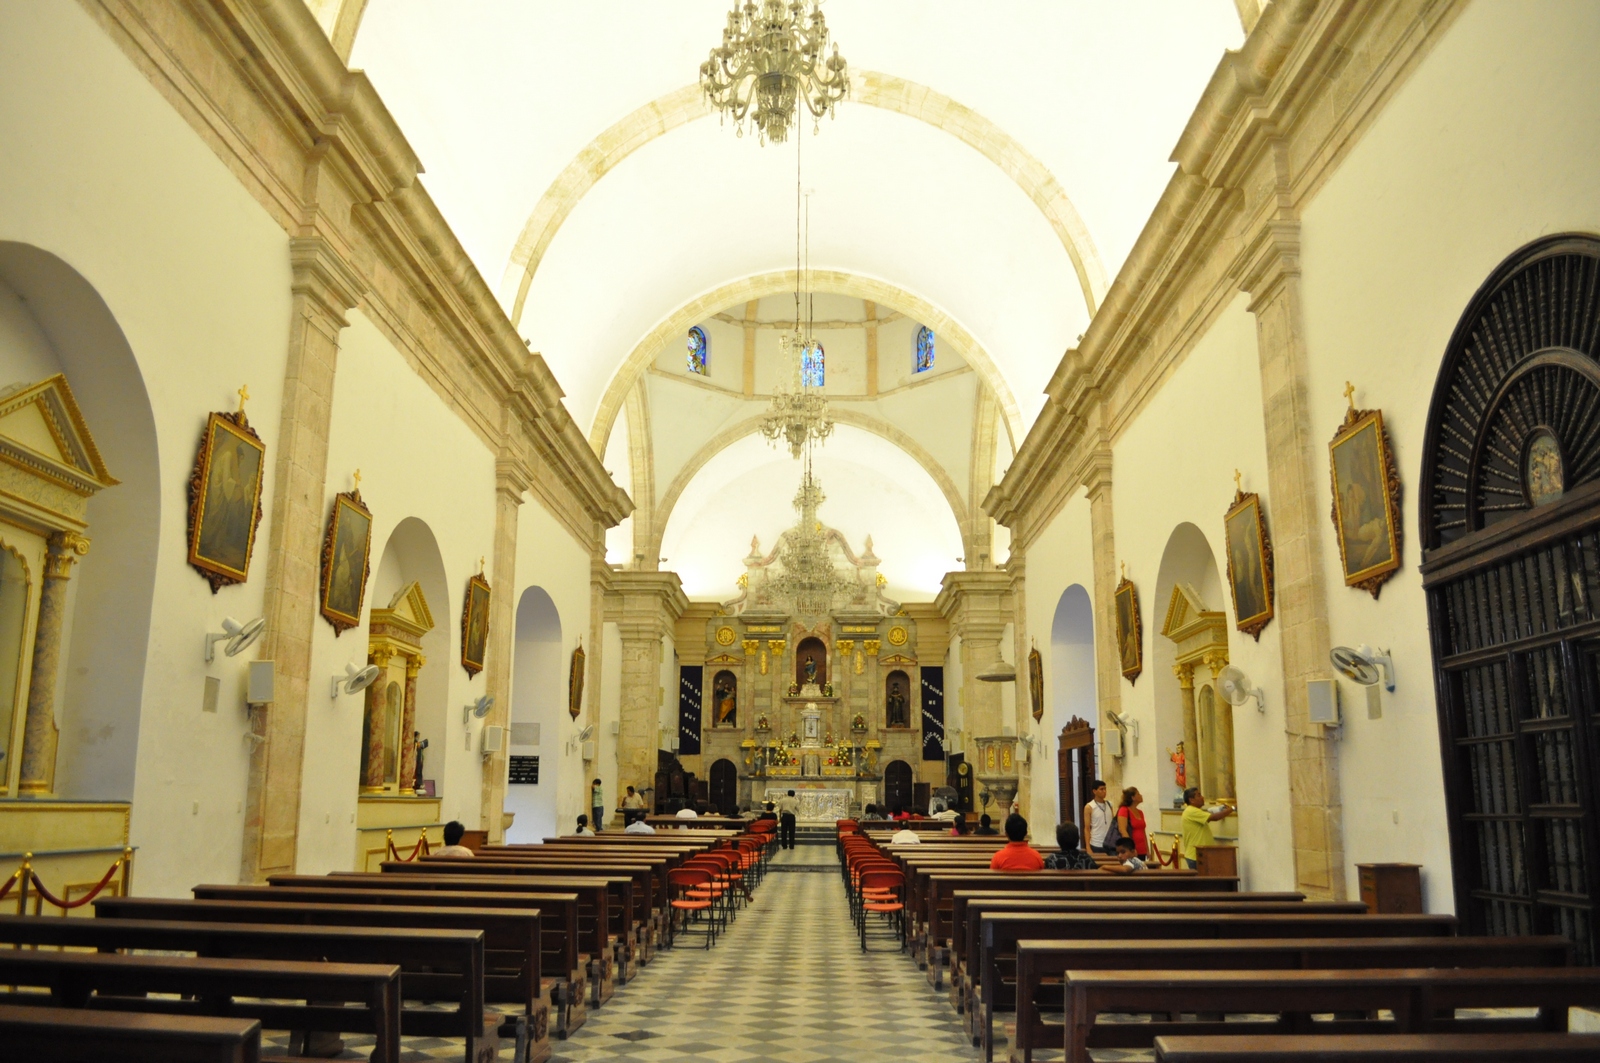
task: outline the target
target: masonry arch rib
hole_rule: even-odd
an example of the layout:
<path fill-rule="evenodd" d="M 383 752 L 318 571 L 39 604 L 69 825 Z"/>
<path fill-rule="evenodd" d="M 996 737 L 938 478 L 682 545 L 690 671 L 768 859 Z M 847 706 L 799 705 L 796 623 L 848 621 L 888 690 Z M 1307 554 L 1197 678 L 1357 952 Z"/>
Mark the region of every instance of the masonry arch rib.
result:
<path fill-rule="evenodd" d="M 882 72 L 858 71 L 850 102 L 872 106 L 922 121 L 955 137 L 997 166 L 1027 195 L 1056 234 L 1073 265 L 1089 315 L 1093 316 L 1109 287 L 1105 271 L 1085 223 L 1058 180 L 1042 162 L 990 119 L 931 88 Z M 608 173 L 644 144 L 712 113 L 697 83 L 667 94 L 633 111 L 596 137 L 560 173 L 534 207 L 513 249 L 502 291 L 510 298 L 512 324 L 519 326 L 534 275 L 554 237 L 578 203 Z"/>
<path fill-rule="evenodd" d="M 632 388 L 665 344 L 695 324 L 735 304 L 795 290 L 796 282 L 794 270 L 760 274 L 727 284 L 696 297 L 660 321 L 636 345 L 618 367 L 603 393 L 590 430 L 590 443 L 595 452 L 604 455 L 609 436 Z M 920 297 L 879 279 L 836 270 L 814 269 L 807 272 L 813 291 L 860 298 L 894 308 L 928 326 L 964 358 L 995 397 L 1014 450 L 1020 443 L 1024 431 L 1017 402 L 994 360 L 973 335 L 952 316 Z"/>

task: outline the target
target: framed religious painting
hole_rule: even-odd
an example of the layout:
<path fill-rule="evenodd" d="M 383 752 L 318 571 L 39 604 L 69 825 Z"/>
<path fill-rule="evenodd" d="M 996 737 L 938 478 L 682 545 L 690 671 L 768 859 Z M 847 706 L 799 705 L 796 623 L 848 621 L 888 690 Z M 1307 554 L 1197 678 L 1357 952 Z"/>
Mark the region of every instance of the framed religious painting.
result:
<path fill-rule="evenodd" d="M 246 419 L 242 399 L 238 413 L 210 413 L 189 483 L 188 562 L 209 582 L 214 594 L 222 587 L 246 582 L 255 538 L 262 514 L 261 502 L 266 447 Z"/>
<path fill-rule="evenodd" d="M 338 634 L 360 624 L 365 587 L 370 571 L 370 549 L 372 515 L 361 500 L 359 488 L 335 496 L 334 504 L 325 535 L 322 559 L 321 613 Z"/>
<path fill-rule="evenodd" d="M 574 720 L 581 713 L 584 687 L 584 674 L 586 655 L 581 643 L 572 652 L 569 671 L 569 714 Z"/>
<path fill-rule="evenodd" d="M 1142 672 L 1142 621 L 1136 587 L 1126 576 L 1125 572 L 1114 593 L 1116 611 L 1117 637 L 1121 673 L 1132 685 Z"/>
<path fill-rule="evenodd" d="M 1380 410 L 1356 410 L 1352 400 L 1344 421 L 1329 443 L 1333 503 L 1331 511 L 1346 585 L 1368 591 L 1376 600 L 1383 584 L 1396 573 L 1401 563 L 1400 482 Z M 1353 396 L 1353 388 L 1348 388 L 1346 397 Z"/>
<path fill-rule="evenodd" d="M 1029 696 L 1032 717 L 1037 722 L 1042 720 L 1044 708 L 1044 697 L 1042 657 L 1035 645 L 1030 651 L 1028 657 Z"/>
<path fill-rule="evenodd" d="M 467 587 L 462 614 L 462 636 L 461 663 L 470 678 L 483 670 L 485 657 L 491 592 L 489 585 L 481 572 L 470 577 Z"/>
<path fill-rule="evenodd" d="M 1258 493 L 1244 493 L 1237 486 L 1234 500 L 1225 517 L 1228 579 L 1235 612 L 1236 628 L 1257 640 L 1274 615 L 1273 590 L 1273 556 Z"/>

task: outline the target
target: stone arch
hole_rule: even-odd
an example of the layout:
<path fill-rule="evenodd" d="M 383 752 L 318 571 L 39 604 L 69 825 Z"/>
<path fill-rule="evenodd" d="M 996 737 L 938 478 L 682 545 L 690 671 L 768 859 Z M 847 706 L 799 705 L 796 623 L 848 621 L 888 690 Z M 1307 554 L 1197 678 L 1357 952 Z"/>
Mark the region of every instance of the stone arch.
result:
<path fill-rule="evenodd" d="M 1090 593 L 1080 583 L 1065 588 L 1058 600 L 1051 624 L 1049 663 L 1046 679 L 1048 693 L 1043 724 L 1044 733 L 1052 742 L 1072 717 L 1093 721 L 1098 719 L 1093 610 Z M 1058 822 L 1081 823 L 1083 802 L 1077 799 L 1084 788 L 1082 779 L 1060 780 L 1057 772 Z"/>
<path fill-rule="evenodd" d="M 1105 271 L 1084 221 L 1051 171 L 1019 142 L 986 117 L 931 88 L 892 75 L 874 71 L 856 71 L 850 102 L 879 108 L 922 121 L 955 137 L 1001 169 L 1033 202 L 1057 236 L 1074 267 L 1091 318 L 1108 290 Z M 697 83 L 673 91 L 633 111 L 596 137 L 565 167 L 537 203 L 515 245 L 507 271 L 507 289 L 514 277 L 517 288 L 510 302 L 512 323 L 519 324 L 532 279 L 558 230 L 588 191 L 627 157 L 651 141 L 712 112 Z"/>
<path fill-rule="evenodd" d="M 970 550 L 968 509 L 953 479 L 935 457 L 907 434 L 884 420 L 835 406 L 830 412 L 836 423 L 852 425 L 879 436 L 899 447 L 915 460 L 932 477 L 944 496 L 962 533 L 964 550 Z M 648 562 L 660 556 L 664 532 L 673 510 L 682 493 L 707 462 L 734 442 L 758 431 L 762 418 L 755 416 L 728 427 L 708 441 L 682 466 L 667 489 L 655 503 L 650 543 L 643 553 Z"/>
<path fill-rule="evenodd" d="M 560 726 L 566 714 L 561 618 L 552 597 L 536 584 L 525 589 L 516 606 L 511 691 L 509 751 L 512 756 L 540 756 L 539 783 L 507 786 L 504 808 L 517 816 L 507 832 L 508 843 L 531 843 L 559 833 L 558 794 L 564 759 L 557 746 Z"/>
<path fill-rule="evenodd" d="M 1175 644 L 1169 638 L 1157 636 L 1175 587 L 1184 583 L 1194 588 L 1206 609 L 1226 611 L 1226 589 L 1213 551 L 1204 533 L 1194 524 L 1186 522 L 1175 526 L 1164 549 L 1158 572 L 1155 598 L 1142 603 L 1148 655 L 1144 672 L 1154 683 L 1156 745 L 1161 759 L 1167 759 L 1167 750 L 1186 740 L 1183 693 L 1173 673 L 1177 657 Z M 1159 800 L 1151 800 L 1152 804 L 1167 808 L 1180 793 L 1170 765 L 1160 765 L 1161 788 Z M 1201 668 L 1194 681 L 1198 684 L 1206 678 Z"/>
<path fill-rule="evenodd" d="M 132 800 L 160 533 L 162 484 L 155 421 L 137 358 L 112 312 L 91 283 L 69 264 L 46 250 L 22 242 L 0 241 L 0 297 L 18 301 L 47 346 L 33 362 L 4 366 L 15 379 L 0 379 L 0 386 L 35 382 L 58 372 L 64 373 L 86 422 L 120 484 L 93 496 L 87 510 L 92 549 L 72 570 L 70 624 L 58 677 L 59 739 L 54 788 L 58 796 L 75 800 Z M 205 420 L 195 422 L 196 439 Z"/>
<path fill-rule="evenodd" d="M 667 316 L 639 341 L 616 370 L 599 403 L 590 430 L 590 447 L 603 456 L 609 435 L 630 391 L 664 345 L 693 325 L 732 305 L 795 290 L 796 274 L 791 270 L 759 274 L 729 283 L 700 295 Z M 928 301 L 880 279 L 837 270 L 813 269 L 807 271 L 808 281 L 815 291 L 861 298 L 896 309 L 930 327 L 953 346 L 973 368 L 998 401 L 1014 451 L 1024 433 L 1019 410 L 1009 386 L 992 357 L 963 325 Z"/>
<path fill-rule="evenodd" d="M 389 535 L 374 571 L 369 608 L 387 608 L 396 594 L 413 582 L 419 583 L 434 620 L 433 628 L 421 637 L 421 646 L 426 662 L 418 674 L 415 728 L 429 744 L 423 758 L 427 775 L 441 782 L 447 761 L 445 754 L 451 735 L 448 725 L 449 671 L 455 662 L 452 656 L 456 613 L 440 549 L 430 526 L 418 517 L 407 517 L 398 522 Z"/>

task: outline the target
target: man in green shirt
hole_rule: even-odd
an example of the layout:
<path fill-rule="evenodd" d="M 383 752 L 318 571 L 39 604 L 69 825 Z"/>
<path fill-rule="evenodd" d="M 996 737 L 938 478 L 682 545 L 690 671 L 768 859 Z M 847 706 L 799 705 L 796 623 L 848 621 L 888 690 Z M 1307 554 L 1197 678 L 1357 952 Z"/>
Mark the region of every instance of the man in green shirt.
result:
<path fill-rule="evenodd" d="M 1224 804 L 1214 811 L 1205 808 L 1203 795 L 1199 787 L 1190 787 L 1184 791 L 1185 806 L 1182 813 L 1181 833 L 1182 853 L 1188 867 L 1192 869 L 1197 867 L 1198 858 L 1197 847 L 1215 845 L 1215 840 L 1211 827 L 1212 822 L 1226 818 L 1236 810 Z"/>

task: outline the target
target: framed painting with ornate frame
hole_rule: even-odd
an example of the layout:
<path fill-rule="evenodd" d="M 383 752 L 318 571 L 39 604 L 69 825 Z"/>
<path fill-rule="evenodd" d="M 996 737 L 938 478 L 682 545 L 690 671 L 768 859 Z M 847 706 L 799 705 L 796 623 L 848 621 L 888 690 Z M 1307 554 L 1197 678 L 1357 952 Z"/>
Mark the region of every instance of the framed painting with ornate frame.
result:
<path fill-rule="evenodd" d="M 1029 652 L 1028 660 L 1029 693 L 1032 716 L 1036 722 L 1042 720 L 1044 708 L 1044 694 L 1042 658 L 1035 645 Z"/>
<path fill-rule="evenodd" d="M 1329 443 L 1333 503 L 1331 509 L 1346 586 L 1368 591 L 1376 600 L 1383 585 L 1401 566 L 1401 485 L 1380 410 L 1357 410 L 1352 402 L 1343 422 Z"/>
<path fill-rule="evenodd" d="M 265 461 L 265 445 L 246 419 L 242 406 L 238 413 L 210 413 L 189 483 L 188 561 L 210 584 L 214 595 L 221 587 L 246 582 L 255 538 L 262 515 L 261 499 Z"/>
<path fill-rule="evenodd" d="M 1244 492 L 1237 487 L 1233 503 L 1225 515 L 1225 538 L 1227 550 L 1227 575 L 1235 612 L 1236 628 L 1259 641 L 1260 633 L 1274 617 L 1273 584 L 1273 554 L 1258 494 Z"/>
<path fill-rule="evenodd" d="M 470 678 L 483 670 L 486 650 L 491 592 L 491 587 L 480 572 L 471 576 L 467 586 L 461 622 L 462 630 L 461 664 Z"/>
<path fill-rule="evenodd" d="M 362 502 L 358 488 L 336 495 L 325 535 L 322 554 L 321 613 L 338 634 L 359 625 L 366 583 L 370 572 L 370 555 L 372 515 Z"/>
<path fill-rule="evenodd" d="M 1117 638 L 1121 673 L 1132 685 L 1142 672 L 1142 620 L 1136 586 L 1124 575 L 1113 593 L 1116 608 Z"/>
<path fill-rule="evenodd" d="M 581 643 L 572 652 L 569 673 L 569 715 L 575 720 L 581 712 L 584 686 L 586 655 Z"/>

